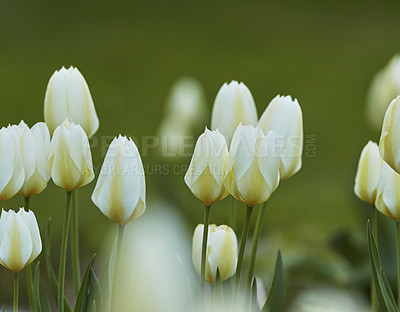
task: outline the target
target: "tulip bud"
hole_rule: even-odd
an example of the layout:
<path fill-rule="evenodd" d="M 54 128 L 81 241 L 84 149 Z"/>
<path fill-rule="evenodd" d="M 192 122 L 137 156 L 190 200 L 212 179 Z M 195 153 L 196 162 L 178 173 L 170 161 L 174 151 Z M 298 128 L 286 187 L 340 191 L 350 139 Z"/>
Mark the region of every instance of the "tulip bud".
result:
<path fill-rule="evenodd" d="M 395 55 L 387 64 L 384 68 L 379 71 L 374 77 L 369 88 L 367 96 L 367 117 L 370 124 L 374 129 L 379 130 L 382 124 L 383 119 L 388 106 L 391 100 L 400 94 L 400 55 Z"/>
<path fill-rule="evenodd" d="M 185 182 L 195 196 L 201 200 L 205 205 L 209 206 L 226 197 L 228 193 L 223 184 L 223 182 L 226 172 L 229 154 L 224 136 L 217 130 L 215 131 L 211 131 L 206 128 L 204 133 L 198 138 L 190 164 L 185 176 Z"/>
<path fill-rule="evenodd" d="M 252 95 L 249 89 L 242 83 L 239 84 L 237 81 L 232 81 L 228 84 L 226 83 L 222 86 L 217 95 L 213 107 L 211 121 L 211 130 L 219 130 L 224 135 L 229 147 L 235 131 L 239 124 L 256 126 L 258 119 L 256 108 Z"/>
<path fill-rule="evenodd" d="M 143 166 L 138 149 L 132 139 L 119 135 L 119 137 L 114 139 L 110 145 L 103 163 L 99 177 L 92 195 L 92 201 L 108 218 L 122 226 L 134 219 L 140 217 L 144 212 L 146 207 L 145 196 L 145 179 Z"/>
<path fill-rule="evenodd" d="M 354 192 L 360 199 L 373 205 L 375 203 L 379 178 L 382 166 L 384 162 L 379 152 L 379 149 L 377 144 L 371 141 L 369 141 L 365 146 L 362 151 L 359 161 L 358 166 L 355 182 Z"/>
<path fill-rule="evenodd" d="M 39 230 L 35 215 L 31 210 L 27 212 L 21 207 L 18 213 L 12 210 L 7 211 L 3 210 L 0 217 L 0 263 L 5 267 L 16 273 L 20 272 L 25 267 L 34 261 L 41 252 L 42 248 L 42 244 Z"/>
<path fill-rule="evenodd" d="M 55 184 L 63 188 L 68 191 L 70 191 L 83 186 L 91 182 L 94 177 L 93 167 L 91 153 L 88 139 L 86 134 L 80 126 L 65 119 L 64 123 L 57 127 L 51 140 L 48 161 L 48 169 Z"/>
<path fill-rule="evenodd" d="M 265 134 L 272 130 L 277 134 L 278 141 L 281 141 L 279 152 L 281 158 L 280 171 L 281 180 L 289 178 L 299 171 L 302 165 L 303 133 L 303 128 L 302 111 L 297 99 L 293 100 L 290 96 L 280 96 L 278 95 L 270 102 L 260 119 L 258 124 Z"/>
<path fill-rule="evenodd" d="M 377 209 L 383 214 L 393 219 L 397 222 L 400 222 L 400 199 L 398 195 L 398 191 L 400 188 L 400 175 L 389 166 L 388 164 L 384 163 L 381 170 L 377 192 L 377 195 L 375 204 Z"/>
<path fill-rule="evenodd" d="M 18 139 L 14 132 L 8 128 L 2 128 L 0 131 L 0 201 L 6 200 L 14 196 L 21 188 L 24 183 L 24 169 Z"/>
<path fill-rule="evenodd" d="M 208 283 L 215 284 L 217 275 L 217 268 L 220 275 L 221 281 L 225 281 L 235 274 L 237 265 L 238 253 L 237 239 L 235 233 L 229 226 L 225 225 L 216 226 L 215 224 L 209 225 L 209 234 L 207 243 L 206 262 L 206 279 Z M 202 242 L 204 226 L 203 224 L 199 224 L 194 231 L 193 239 L 192 254 L 194 267 L 198 274 L 201 274 L 201 264 Z"/>
<path fill-rule="evenodd" d="M 232 196 L 241 201 L 250 207 L 268 200 L 270 196 L 278 186 L 280 178 L 279 172 L 280 156 L 273 150 L 275 149 L 276 133 L 271 130 L 265 137 L 260 127 L 245 126 L 239 125 L 232 140 L 230 149 L 227 173 L 224 182 L 225 186 Z"/>
<path fill-rule="evenodd" d="M 68 118 L 71 121 L 81 126 L 84 130 L 89 138 L 95 134 L 99 126 L 99 122 L 88 86 L 84 78 L 77 68 L 71 67 L 68 69 L 62 68 L 54 73 L 50 79 L 46 90 L 44 106 L 44 115 L 46 123 L 51 133 Z"/>
<path fill-rule="evenodd" d="M 18 126 L 14 125 L 9 127 L 18 137 L 25 177 L 24 183 L 19 193 L 26 197 L 28 197 L 39 193 L 44 190 L 50 178 L 47 166 L 47 155 L 49 150 L 50 138 L 49 131 L 45 123 L 41 122 L 35 124 L 31 130 L 22 120 Z"/>
<path fill-rule="evenodd" d="M 383 160 L 397 172 L 400 173 L 400 108 L 399 104 L 400 100 L 400 96 L 399 96 L 391 102 L 385 114 L 381 135 L 379 143 L 379 150 Z"/>

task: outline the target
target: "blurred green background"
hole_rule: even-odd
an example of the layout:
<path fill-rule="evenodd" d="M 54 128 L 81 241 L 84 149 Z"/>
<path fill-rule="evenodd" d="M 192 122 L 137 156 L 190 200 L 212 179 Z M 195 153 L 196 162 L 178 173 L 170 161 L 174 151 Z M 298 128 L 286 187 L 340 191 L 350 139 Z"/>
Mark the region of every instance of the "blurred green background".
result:
<path fill-rule="evenodd" d="M 156 134 L 169 90 L 176 79 L 188 75 L 197 78 L 204 86 L 210 111 L 217 91 L 224 82 L 234 80 L 243 81 L 253 93 L 259 115 L 276 94 L 289 94 L 298 99 L 304 115 L 305 150 L 316 147 L 316 155 L 312 157 L 305 154 L 301 171 L 291 179 L 282 183 L 270 201 L 265 221 L 265 237 L 260 247 L 260 260 L 265 253 L 275 256 L 276 248 L 268 249 L 273 240 L 282 241 L 283 257 L 290 254 L 291 246 L 313 249 L 316 255 L 332 252 L 328 242 L 337 231 L 347 230 L 363 238 L 368 210 L 354 195 L 353 186 L 358 157 L 368 139 L 378 140 L 379 134 L 369 129 L 365 119 L 365 97 L 371 78 L 400 48 L 400 2 L 354 1 L 171 1 L 100 1 L 62 2 L 0 1 L 0 81 L 1 125 L 19 122 L 22 118 L 30 126 L 43 119 L 43 100 L 48 80 L 55 70 L 70 65 L 78 67 L 88 81 L 100 121 L 100 128 L 96 135 L 101 144 L 94 144 L 93 155 L 95 166 L 101 165 L 108 142 L 119 133 L 135 136 L 140 143 L 141 137 Z M 170 177 L 147 175 L 148 210 L 152 199 L 173 203 L 186 221 L 189 234 L 202 219 L 202 205 L 184 185 L 183 175 Z M 90 201 L 95 182 L 79 190 L 80 204 L 81 251 L 85 263 L 105 239 L 105 228 L 113 226 Z M 50 183 L 46 190 L 31 201 L 43 233 L 48 217 L 52 217 L 56 229 L 60 226 L 64 207 L 64 191 Z M 0 268 L 0 304 L 11 302 L 11 272 Z M 212 212 L 212 223 L 228 223 L 227 210 L 229 203 L 227 199 L 215 206 Z M 20 195 L 1 204 L 6 208 L 16 208 L 24 202 Z M 157 154 L 151 153 L 142 159 L 145 165 L 160 162 Z M 59 241 L 57 235 L 53 237 L 55 260 L 58 254 Z M 174 181 L 168 185 L 173 191 L 165 192 L 165 181 Z M 187 165 L 190 158 L 178 160 Z M 262 274 L 263 266 L 259 263 L 257 270 Z"/>

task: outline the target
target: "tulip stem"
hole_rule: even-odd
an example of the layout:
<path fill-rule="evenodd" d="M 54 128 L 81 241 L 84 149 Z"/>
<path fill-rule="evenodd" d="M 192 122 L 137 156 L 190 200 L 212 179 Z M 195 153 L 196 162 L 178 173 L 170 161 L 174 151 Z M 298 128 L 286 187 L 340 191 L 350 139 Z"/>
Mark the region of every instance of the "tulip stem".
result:
<path fill-rule="evenodd" d="M 76 189 L 73 193 L 73 202 L 71 214 L 71 252 L 72 260 L 73 274 L 73 278 L 74 292 L 76 297 L 78 296 L 80 285 L 80 271 L 79 248 L 79 233 L 78 210 L 78 194 Z"/>
<path fill-rule="evenodd" d="M 371 225 L 372 233 L 375 238 L 377 245 L 378 243 L 378 238 L 377 219 L 377 210 L 373 204 L 371 207 Z M 378 304 L 376 292 L 376 289 L 373 277 L 371 275 L 371 311 L 374 312 L 378 311 Z"/>
<path fill-rule="evenodd" d="M 111 296 L 111 311 L 119 311 L 117 308 L 117 299 L 116 301 L 118 284 L 119 273 L 121 258 L 121 253 L 124 234 L 125 226 L 119 226 L 118 229 L 117 238 L 117 242 L 115 258 L 114 270 L 112 287 Z"/>
<path fill-rule="evenodd" d="M 250 290 L 253 279 L 254 275 L 255 263 L 256 256 L 258 247 L 258 243 L 261 232 L 265 214 L 267 203 L 266 201 L 259 209 L 255 227 L 253 240 L 252 245 L 250 260 L 250 263 L 248 275 L 248 284 Z"/>
<path fill-rule="evenodd" d="M 14 293 L 13 308 L 13 312 L 18 312 L 18 305 L 19 287 L 19 275 L 18 273 L 14 273 Z"/>
<path fill-rule="evenodd" d="M 235 277 L 235 281 L 233 295 L 233 299 L 236 300 L 239 292 L 239 288 L 241 276 L 242 266 L 245 251 L 246 243 L 246 242 L 248 235 L 253 207 L 251 207 L 247 206 L 246 218 L 245 221 L 242 233 L 239 251 L 238 257 L 237 268 Z"/>
<path fill-rule="evenodd" d="M 396 222 L 396 226 L 397 242 L 397 272 L 398 292 L 398 296 L 397 301 L 398 299 L 397 305 L 398 303 L 398 308 L 400 311 L 400 223 L 398 222 Z"/>
<path fill-rule="evenodd" d="M 201 269 L 200 290 L 201 304 L 204 304 L 205 281 L 206 269 L 206 255 L 207 247 L 208 233 L 210 214 L 211 206 L 205 205 L 204 216 L 204 222 L 203 233 L 202 246 L 201 265 Z"/>
<path fill-rule="evenodd" d="M 31 265 L 28 265 L 26 269 L 26 273 L 27 285 L 28 295 L 30 310 L 31 312 L 35 312 L 36 310 L 34 299 L 33 281 L 33 277 L 32 272 Z M 24 207 L 26 211 L 29 211 L 30 201 L 30 197 L 28 196 L 29 197 L 24 197 Z"/>
<path fill-rule="evenodd" d="M 72 192 L 67 190 L 66 205 L 64 219 L 61 248 L 60 261 L 59 275 L 58 296 L 58 312 L 64 312 L 64 294 L 65 278 L 66 260 L 67 254 L 68 236 L 69 226 L 71 215 L 71 202 Z"/>

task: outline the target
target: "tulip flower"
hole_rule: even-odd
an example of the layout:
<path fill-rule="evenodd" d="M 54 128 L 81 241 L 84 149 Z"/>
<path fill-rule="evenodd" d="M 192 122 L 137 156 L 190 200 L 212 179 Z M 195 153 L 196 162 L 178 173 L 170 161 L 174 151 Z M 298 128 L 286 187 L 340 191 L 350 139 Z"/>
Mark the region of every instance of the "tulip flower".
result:
<path fill-rule="evenodd" d="M 399 104 L 400 100 L 400 96 L 399 96 L 391 102 L 385 114 L 381 135 L 379 143 L 379 147 L 380 153 L 384 161 L 390 166 L 397 172 L 400 173 L 400 108 Z"/>
<path fill-rule="evenodd" d="M 114 138 L 107 151 L 97 183 L 92 195 L 92 200 L 105 216 L 120 225 L 123 226 L 132 220 L 137 218 L 143 214 L 146 208 L 145 193 L 145 180 L 143 167 L 139 152 L 134 142 L 124 136 L 119 135 L 118 138 Z"/>
<path fill-rule="evenodd" d="M 223 225 L 217 226 L 213 224 L 209 226 L 209 238 L 207 244 L 206 267 L 206 279 L 208 283 L 215 284 L 217 276 L 217 269 L 219 273 L 221 281 L 225 281 L 235 274 L 237 262 L 238 252 L 237 239 L 235 233 L 229 226 Z M 204 224 L 199 224 L 194 231 L 193 239 L 192 254 L 194 267 L 198 274 L 200 274 L 202 245 L 202 240 L 204 228 Z"/>
<path fill-rule="evenodd" d="M 63 67 L 58 71 L 55 71 L 49 81 L 45 95 L 44 108 L 44 119 L 52 135 L 56 128 L 64 122 L 67 118 L 71 121 L 81 126 L 84 130 L 89 138 L 95 134 L 99 126 L 99 122 L 88 86 L 84 78 L 77 68 L 71 66 L 68 70 Z"/>
<path fill-rule="evenodd" d="M 227 173 L 224 182 L 225 186 L 232 196 L 241 201 L 250 207 L 267 201 L 279 184 L 280 177 L 279 173 L 280 157 L 275 151 L 276 145 L 276 132 L 270 131 L 265 137 L 260 127 L 244 126 L 240 124 L 235 132 L 230 149 Z"/>
<path fill-rule="evenodd" d="M 398 195 L 398 191 L 400 187 L 400 175 L 389 166 L 385 163 L 383 163 L 380 174 L 375 205 L 378 210 L 383 214 L 393 219 L 397 222 L 400 222 L 400 199 Z"/>
<path fill-rule="evenodd" d="M 91 153 L 88 139 L 86 134 L 80 126 L 65 119 L 64 123 L 57 127 L 50 143 L 50 147 L 48 159 L 48 168 L 54 183 L 68 191 L 70 191 L 83 186 L 91 182 L 94 177 L 93 167 Z"/>
<path fill-rule="evenodd" d="M 192 158 L 187 172 L 185 176 L 185 182 L 195 196 L 201 200 L 205 205 L 209 206 L 226 197 L 228 194 L 223 184 L 224 177 L 226 172 L 229 154 L 224 136 L 217 130 L 215 131 L 211 131 L 206 128 L 204 133 L 198 138 Z"/>
<path fill-rule="evenodd" d="M 355 184 L 354 191 L 357 196 L 362 200 L 374 206 L 376 198 L 379 179 L 380 174 L 382 166 L 384 162 L 379 152 L 379 149 L 377 144 L 371 141 L 369 141 L 363 149 L 359 160 L 357 172 L 355 180 Z"/>
<path fill-rule="evenodd" d="M 0 131 L 0 201 L 6 200 L 14 196 L 20 190 L 24 183 L 24 169 L 22 161 L 21 153 L 19 144 L 18 139 L 14 132 L 8 128 L 2 128 Z"/>
<path fill-rule="evenodd" d="M 243 83 L 238 83 L 237 81 L 233 81 L 228 84 L 226 83 L 222 86 L 217 95 L 213 107 L 211 121 L 211 130 L 219 130 L 225 137 L 229 146 L 235 131 L 239 124 L 256 126 L 258 119 L 256 107 L 250 91 Z"/>
<path fill-rule="evenodd" d="M 0 218 L 0 263 L 5 267 L 15 273 L 19 272 L 35 260 L 42 250 L 42 245 L 38 225 L 34 214 L 31 210 L 27 212 L 22 207 L 17 213 L 12 210 L 6 211 L 3 208 Z"/>
<path fill-rule="evenodd" d="M 400 94 L 400 55 L 398 54 L 393 56 L 391 60 L 374 76 L 369 88 L 367 96 L 367 115 L 368 121 L 373 128 L 377 130 L 381 128 L 383 119 L 388 106 L 391 100 Z"/>
<path fill-rule="evenodd" d="M 41 122 L 37 123 L 30 129 L 22 120 L 18 126 L 14 125 L 9 127 L 17 136 L 19 140 L 19 145 L 21 152 L 22 160 L 25 176 L 25 180 L 23 185 L 19 192 L 21 194 L 26 198 L 39 193 L 44 190 L 50 178 L 47 166 L 47 155 L 49 150 L 50 140 L 50 136 L 49 131 L 45 123 Z"/>
<path fill-rule="evenodd" d="M 279 173 L 282 181 L 289 178 L 299 171 L 302 165 L 303 133 L 303 128 L 302 111 L 297 99 L 292 100 L 291 96 L 281 96 L 277 95 L 270 103 L 262 115 L 258 124 L 265 134 L 272 130 L 277 134 L 277 137 L 280 144 L 278 151 L 281 158 Z"/>

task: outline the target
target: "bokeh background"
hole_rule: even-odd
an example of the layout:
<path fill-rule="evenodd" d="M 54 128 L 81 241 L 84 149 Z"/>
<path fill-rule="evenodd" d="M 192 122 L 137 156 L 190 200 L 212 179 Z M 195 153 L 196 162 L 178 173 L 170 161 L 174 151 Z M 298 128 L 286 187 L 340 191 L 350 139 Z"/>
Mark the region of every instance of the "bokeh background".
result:
<path fill-rule="evenodd" d="M 302 170 L 289 180 L 282 183 L 269 202 L 256 270 L 268 286 L 268 278 L 278 246 L 282 250 L 290 288 L 288 294 L 290 300 L 307 285 L 327 285 L 355 289 L 363 296 L 368 294 L 367 283 L 362 272 L 355 277 L 349 273 L 354 263 L 362 263 L 365 253 L 365 225 L 369 210 L 354 195 L 353 186 L 359 154 L 368 139 L 378 140 L 379 133 L 369 128 L 365 116 L 366 93 L 372 77 L 400 48 L 400 2 L 354 1 L 182 1 L 98 1 L 62 2 L 0 1 L 0 124 L 18 123 L 22 119 L 30 126 L 43 119 L 43 104 L 46 85 L 53 72 L 63 66 L 77 66 L 89 84 L 100 121 L 100 128 L 93 143 L 93 160 L 98 169 L 112 137 L 120 133 L 136 137 L 140 150 L 142 137 L 155 135 L 164 112 L 169 91 L 174 82 L 182 76 L 193 76 L 203 84 L 210 113 L 216 93 L 223 83 L 233 80 L 243 81 L 251 90 L 260 116 L 270 100 L 277 94 L 291 95 L 299 100 L 304 116 L 305 149 Z M 183 174 L 167 176 L 153 173 L 147 175 L 148 210 L 153 209 L 151 202 L 157 201 L 156 209 L 164 209 L 179 216 L 187 229 L 188 241 L 196 224 L 202 222 L 202 205 L 189 191 L 183 181 Z M 86 263 L 93 253 L 102 249 L 102 243 L 108 239 L 108 229 L 114 226 L 90 201 L 95 182 L 79 190 L 82 263 Z M 55 230 L 61 225 L 65 196 L 64 191 L 50 182 L 46 190 L 31 201 L 43 233 L 48 217 L 52 218 Z M 11 302 L 11 273 L 0 267 L 0 304 Z M 227 223 L 229 199 L 214 206 L 211 219 L 215 224 Z M 145 166 L 167 162 L 155 149 L 142 159 Z M 23 204 L 23 197 L 17 196 L 1 204 L 6 208 L 16 208 Z M 56 230 L 53 238 L 55 261 L 59 253 L 59 238 Z M 190 158 L 172 160 L 179 164 L 189 164 Z M 343 249 L 357 251 L 350 258 Z M 239 223 L 245 214 L 245 209 L 239 211 Z M 392 265 L 388 261 L 387 270 L 391 272 Z M 307 149 L 315 149 L 315 153 L 306 153 Z M 210 125 L 210 114 L 204 126 Z M 392 245 L 388 239 L 388 251 Z"/>

